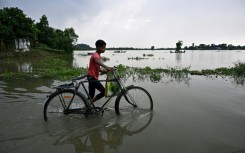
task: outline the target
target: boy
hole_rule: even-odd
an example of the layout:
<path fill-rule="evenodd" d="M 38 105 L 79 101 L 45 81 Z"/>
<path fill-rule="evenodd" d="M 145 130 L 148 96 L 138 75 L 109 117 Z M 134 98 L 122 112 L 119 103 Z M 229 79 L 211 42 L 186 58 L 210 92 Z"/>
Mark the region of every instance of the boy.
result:
<path fill-rule="evenodd" d="M 113 71 L 114 69 L 113 67 L 109 67 L 102 63 L 100 54 L 105 52 L 106 45 L 105 41 L 101 40 L 97 40 L 95 44 L 96 48 L 96 52 L 94 52 L 91 56 L 89 64 L 89 66 L 87 74 L 89 79 L 89 81 L 93 81 L 94 82 L 89 82 L 89 94 L 92 99 L 92 102 L 94 102 L 104 97 L 105 92 L 105 88 L 104 87 L 101 83 L 102 82 L 97 81 L 99 76 L 99 72 L 103 73 L 107 73 L 109 71 Z M 95 89 L 99 90 L 100 92 L 98 95 L 94 96 L 95 94 Z M 106 69 L 104 70 L 100 69 L 100 66 L 104 68 Z"/>

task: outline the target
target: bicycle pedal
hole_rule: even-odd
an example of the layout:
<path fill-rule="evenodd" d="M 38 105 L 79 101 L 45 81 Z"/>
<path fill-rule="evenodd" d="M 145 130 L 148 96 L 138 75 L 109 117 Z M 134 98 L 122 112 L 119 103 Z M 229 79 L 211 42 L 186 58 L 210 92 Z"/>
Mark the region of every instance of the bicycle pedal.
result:
<path fill-rule="evenodd" d="M 104 111 L 109 111 L 109 109 L 108 108 L 104 108 Z"/>

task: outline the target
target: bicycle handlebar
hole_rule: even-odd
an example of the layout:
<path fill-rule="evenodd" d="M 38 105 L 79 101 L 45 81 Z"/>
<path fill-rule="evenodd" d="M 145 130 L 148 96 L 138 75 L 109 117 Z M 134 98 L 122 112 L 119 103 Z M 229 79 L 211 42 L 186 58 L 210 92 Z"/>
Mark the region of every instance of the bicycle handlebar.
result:
<path fill-rule="evenodd" d="M 90 77 L 90 76 L 86 74 L 87 75 L 80 76 L 72 79 L 72 82 L 74 82 L 78 80 L 81 80 L 88 77 Z M 114 71 L 112 72 L 116 72 L 118 68 L 117 66 L 114 66 Z M 88 79 L 89 79 L 90 78 L 88 78 Z"/>

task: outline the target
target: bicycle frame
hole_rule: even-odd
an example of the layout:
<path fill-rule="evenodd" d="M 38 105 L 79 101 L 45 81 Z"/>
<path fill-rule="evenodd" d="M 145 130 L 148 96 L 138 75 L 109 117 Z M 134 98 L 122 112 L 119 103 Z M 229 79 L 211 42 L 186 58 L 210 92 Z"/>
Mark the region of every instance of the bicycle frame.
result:
<path fill-rule="evenodd" d="M 118 92 L 113 93 L 113 95 L 109 97 L 110 98 L 106 100 L 102 106 L 98 107 L 96 107 L 92 101 L 92 97 L 90 97 L 89 93 L 85 86 L 85 83 L 94 82 L 107 82 L 105 81 L 111 82 L 115 82 L 117 83 L 119 87 L 120 93 L 123 93 L 124 97 L 128 100 L 127 101 L 133 105 L 128 99 L 126 95 L 126 92 L 124 84 L 121 82 L 120 78 L 118 78 L 114 73 L 114 79 L 106 80 L 94 80 L 90 81 L 88 80 L 87 75 L 84 75 L 84 76 L 73 79 L 73 83 L 75 82 L 78 84 L 76 85 L 75 86 L 75 93 L 78 92 L 80 92 L 77 90 L 81 87 L 79 86 L 82 85 L 83 89 L 85 92 L 90 101 L 90 103 L 93 107 L 91 108 L 97 108 L 104 109 L 104 108 L 109 102 Z M 75 94 L 74 94 L 72 98 L 71 99 L 71 100 L 66 108 L 66 110 L 69 110 L 70 105 L 71 105 L 73 100 L 75 96 Z M 87 78 L 86 80 L 79 81 L 78 83 L 75 81 L 80 80 L 85 78 Z M 88 100 L 86 102 L 88 105 Z"/>
<path fill-rule="evenodd" d="M 110 80 L 105 80 L 91 81 L 85 80 L 87 81 L 81 81 L 80 84 L 82 84 L 83 89 L 88 97 L 89 97 L 90 102 L 93 106 L 94 108 L 95 106 L 93 102 L 92 103 L 92 99 L 89 94 L 89 93 L 84 84 L 90 82 L 107 82 L 105 81 L 113 82 L 111 81 L 117 82 L 121 90 L 121 85 L 119 84 L 117 79 L 116 78 L 117 81 L 114 81 L 114 79 Z M 101 107 L 103 109 L 106 104 L 113 98 L 111 97 L 113 97 L 118 93 L 113 93 L 113 95 L 109 97 L 109 99 L 105 102 L 104 103 Z"/>

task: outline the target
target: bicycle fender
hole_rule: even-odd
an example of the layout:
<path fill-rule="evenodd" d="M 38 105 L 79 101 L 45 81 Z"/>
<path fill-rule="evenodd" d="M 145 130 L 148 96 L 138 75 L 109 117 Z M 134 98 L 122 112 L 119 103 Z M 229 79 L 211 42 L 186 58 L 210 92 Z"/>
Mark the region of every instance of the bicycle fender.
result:
<path fill-rule="evenodd" d="M 45 105 L 49 98 L 49 96 L 47 96 L 47 97 L 43 103 L 43 109 Z"/>

